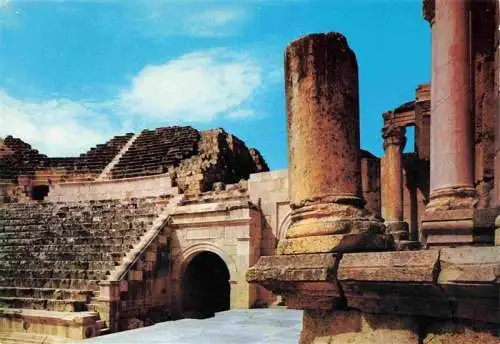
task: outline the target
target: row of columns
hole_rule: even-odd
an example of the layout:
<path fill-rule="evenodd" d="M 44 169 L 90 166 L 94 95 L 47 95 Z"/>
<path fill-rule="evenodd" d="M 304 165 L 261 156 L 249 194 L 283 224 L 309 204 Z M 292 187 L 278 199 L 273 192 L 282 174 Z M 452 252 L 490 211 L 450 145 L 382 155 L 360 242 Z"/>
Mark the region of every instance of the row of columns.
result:
<path fill-rule="evenodd" d="M 291 226 L 281 246 L 280 253 L 326 252 L 368 248 L 367 237 L 378 241 L 377 247 L 384 246 L 384 227 L 365 209 L 361 193 L 359 145 L 359 115 L 357 65 L 354 54 L 348 47 L 344 37 L 338 34 L 306 36 L 290 44 L 285 53 L 285 69 L 288 123 L 290 196 L 292 209 Z M 432 5 L 432 16 L 429 17 L 432 28 L 431 136 L 430 155 L 430 194 L 421 229 L 426 246 L 473 244 L 474 211 L 478 198 L 474 183 L 474 147 L 473 118 L 471 93 L 469 4 L 467 0 L 435 0 Z M 398 240 L 408 240 L 408 228 L 403 218 L 403 185 L 401 152 L 405 144 L 404 128 L 389 128 L 384 133 L 384 172 L 390 175 L 382 190 L 382 198 L 390 199 L 382 209 L 388 230 Z"/>

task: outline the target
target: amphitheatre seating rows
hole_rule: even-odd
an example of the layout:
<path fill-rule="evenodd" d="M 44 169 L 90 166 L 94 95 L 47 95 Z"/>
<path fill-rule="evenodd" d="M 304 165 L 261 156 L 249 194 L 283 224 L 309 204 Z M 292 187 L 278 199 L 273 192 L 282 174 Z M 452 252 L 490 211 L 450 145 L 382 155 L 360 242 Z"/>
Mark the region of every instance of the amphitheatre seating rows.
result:
<path fill-rule="evenodd" d="M 17 138 L 8 135 L 3 141 L 5 145 L 12 153 L 0 156 L 0 180 L 6 180 L 13 181 L 20 175 L 33 175 L 36 169 L 55 168 L 63 168 L 69 171 L 87 172 L 91 173 L 98 174 L 108 165 L 121 149 L 130 139 L 134 133 L 126 133 L 128 134 L 114 137 L 106 143 L 97 145 L 78 157 L 48 157 L 45 155 L 39 154 L 37 150 L 32 149 L 30 145 Z"/>
<path fill-rule="evenodd" d="M 135 134 L 131 133 L 128 133 L 122 136 L 116 136 L 104 144 L 100 144 L 92 148 L 86 153 L 81 155 L 75 165 L 75 169 L 98 173 L 102 171 L 112 160 L 117 155 L 121 149 L 131 138 Z"/>
<path fill-rule="evenodd" d="M 134 143 L 121 158 L 117 165 L 113 168 L 112 173 L 113 179 L 143 176 L 165 173 L 170 165 L 176 165 L 182 160 L 196 154 L 200 136 L 198 131 L 190 127 L 174 127 L 159 128 L 154 130 L 143 130 L 140 135 Z"/>
<path fill-rule="evenodd" d="M 91 298 L 97 295 L 100 281 L 106 280 L 114 268 L 119 265 L 126 253 L 138 243 L 160 212 L 156 198 L 144 198 L 125 201 L 109 200 L 68 203 L 50 203 L 46 202 L 6 204 L 0 211 L 0 307 L 41 309 L 55 311 L 83 311 L 88 310 Z"/>
<path fill-rule="evenodd" d="M 0 179 L 13 180 L 19 175 L 28 175 L 32 174 L 37 166 L 42 165 L 47 161 L 47 156 L 41 154 L 36 150 L 32 149 L 30 145 L 17 138 L 15 138 L 9 135 L 3 141 L 4 145 L 11 151 L 11 154 L 3 155 L 0 158 Z"/>

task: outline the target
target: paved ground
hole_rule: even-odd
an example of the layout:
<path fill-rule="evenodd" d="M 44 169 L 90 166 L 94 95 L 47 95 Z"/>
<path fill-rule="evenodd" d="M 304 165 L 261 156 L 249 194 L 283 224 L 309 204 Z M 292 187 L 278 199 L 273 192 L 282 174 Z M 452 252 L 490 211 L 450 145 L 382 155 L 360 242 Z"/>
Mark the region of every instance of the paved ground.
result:
<path fill-rule="evenodd" d="M 252 310 L 234 310 L 217 313 L 215 317 L 202 320 L 186 319 L 161 323 L 148 327 L 108 335 L 79 342 L 80 344 L 103 343 L 129 344 L 144 343 L 187 344 L 227 344 L 297 344 L 302 322 L 302 311 L 282 309 L 254 309 Z"/>

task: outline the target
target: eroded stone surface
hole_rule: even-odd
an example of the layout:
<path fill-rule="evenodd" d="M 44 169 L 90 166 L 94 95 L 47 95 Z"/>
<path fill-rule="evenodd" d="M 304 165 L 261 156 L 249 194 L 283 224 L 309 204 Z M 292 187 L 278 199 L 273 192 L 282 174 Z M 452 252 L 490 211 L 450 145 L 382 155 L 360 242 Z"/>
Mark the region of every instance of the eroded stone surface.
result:
<path fill-rule="evenodd" d="M 390 245 L 385 242 L 385 237 L 377 237 L 384 231 L 381 223 L 363 207 L 360 162 L 359 135 L 359 109 L 357 64 L 356 59 L 344 36 L 338 33 L 307 35 L 291 43 L 287 48 L 285 54 L 285 82 L 287 102 L 290 196 L 292 210 L 291 225 L 284 242 L 280 244 L 280 253 L 287 254 L 318 252 L 349 251 L 368 246 L 372 249 L 385 248 Z M 319 241 L 314 236 L 323 236 Z"/>

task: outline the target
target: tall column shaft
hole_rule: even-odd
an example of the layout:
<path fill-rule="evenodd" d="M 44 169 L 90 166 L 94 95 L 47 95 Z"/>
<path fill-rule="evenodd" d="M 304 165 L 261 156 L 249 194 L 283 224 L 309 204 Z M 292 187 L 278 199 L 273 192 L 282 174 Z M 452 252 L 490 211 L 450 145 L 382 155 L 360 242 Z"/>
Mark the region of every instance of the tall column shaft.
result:
<path fill-rule="evenodd" d="M 381 186 L 382 206 L 382 216 L 385 220 L 385 224 L 389 232 L 393 235 L 397 242 L 409 239 L 409 231 L 408 224 L 404 221 L 403 212 L 404 205 L 403 194 L 403 177 L 402 154 L 406 140 L 404 127 L 399 127 L 393 128 L 389 127 L 383 129 L 384 147 L 385 154 L 382 161 L 382 178 L 383 182 Z"/>
<path fill-rule="evenodd" d="M 361 202 L 361 179 L 359 149 L 359 109 L 357 64 L 355 56 L 348 46 L 345 38 L 340 35 L 311 35 L 298 40 L 289 45 L 285 57 L 287 100 L 290 189 L 291 204 L 296 205 L 309 201 L 330 198 L 348 198 Z"/>
<path fill-rule="evenodd" d="M 384 139 L 384 148 L 385 154 L 383 158 L 383 171 L 382 198 L 382 217 L 387 221 L 403 221 L 403 184 L 402 161 L 401 153 L 404 145 L 404 133 L 398 133 L 391 136 L 386 136 Z M 399 127 L 397 131 L 402 131 Z"/>
<path fill-rule="evenodd" d="M 287 48 L 285 54 L 285 81 L 288 129 L 289 167 L 289 189 L 292 212 L 291 217 L 291 225 L 284 240 L 280 244 L 279 252 L 285 254 L 321 252 L 334 252 L 359 250 L 371 247 L 380 247 L 387 244 L 379 240 L 378 234 L 383 234 L 383 225 L 365 209 L 362 196 L 359 139 L 358 69 L 355 55 L 349 47 L 344 36 L 335 33 L 309 35 L 292 42 Z"/>
<path fill-rule="evenodd" d="M 474 185 L 474 147 L 473 116 L 471 104 L 470 45 L 469 0 L 434 0 L 434 16 L 431 20 L 432 32 L 432 65 L 431 110 L 430 183 L 430 199 L 423 217 L 421 229 L 425 246 L 471 245 L 478 239 L 474 232 L 475 220 L 475 207 L 478 201 L 478 195 Z"/>
<path fill-rule="evenodd" d="M 471 109 L 471 93 L 469 68 L 470 64 L 469 51 L 469 16 L 467 0 L 435 0 L 435 15 L 432 30 L 432 73 L 431 96 L 431 141 L 430 180 L 431 198 L 438 197 L 443 191 L 448 195 L 458 188 L 467 189 L 472 189 L 474 184 L 473 173 L 474 160 L 473 147 L 473 125 Z"/>

